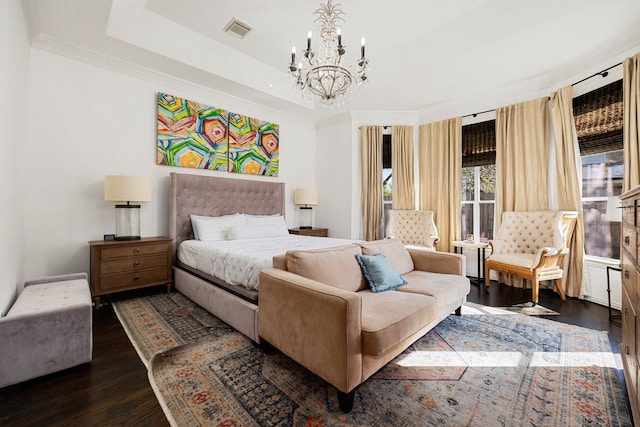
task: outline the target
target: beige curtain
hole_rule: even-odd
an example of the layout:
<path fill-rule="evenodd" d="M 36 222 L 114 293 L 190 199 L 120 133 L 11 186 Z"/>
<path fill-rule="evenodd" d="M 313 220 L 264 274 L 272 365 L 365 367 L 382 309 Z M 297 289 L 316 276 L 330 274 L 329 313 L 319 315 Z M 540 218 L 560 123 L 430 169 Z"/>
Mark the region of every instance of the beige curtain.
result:
<path fill-rule="evenodd" d="M 393 183 L 392 192 L 392 203 L 393 209 L 406 209 L 411 210 L 415 209 L 414 159 L 413 126 L 392 126 L 392 179 Z"/>
<path fill-rule="evenodd" d="M 503 211 L 521 211 L 548 210 L 549 131 L 548 116 L 548 97 L 500 108 L 496 110 L 496 222 L 499 228 Z"/>
<path fill-rule="evenodd" d="M 639 129 L 640 119 L 640 52 L 632 57 L 626 58 L 623 62 L 623 113 L 624 121 L 623 130 L 624 164 L 623 191 L 627 191 L 640 185 L 640 133 Z"/>
<path fill-rule="evenodd" d="M 451 242 L 461 238 L 461 180 L 462 158 L 462 119 L 458 117 L 452 119 L 419 126 L 419 201 L 420 209 L 434 211 L 434 217 L 440 240 L 437 245 L 437 250 L 448 252 L 452 250 Z"/>
<path fill-rule="evenodd" d="M 582 214 L 581 185 L 579 175 L 579 151 L 572 105 L 572 86 L 568 86 L 553 93 L 551 97 L 552 131 L 553 130 L 555 150 L 559 209 L 577 211 L 578 216 L 573 236 L 568 246 L 570 251 L 564 265 L 565 275 L 563 279 L 566 296 L 583 298 L 582 288 L 584 267 L 584 227 Z"/>
<path fill-rule="evenodd" d="M 383 201 L 382 182 L 382 162 L 383 128 L 380 126 L 363 126 L 360 128 L 361 134 L 361 171 L 362 193 L 361 197 L 362 215 L 363 239 L 368 241 L 382 238 L 382 205 Z"/>

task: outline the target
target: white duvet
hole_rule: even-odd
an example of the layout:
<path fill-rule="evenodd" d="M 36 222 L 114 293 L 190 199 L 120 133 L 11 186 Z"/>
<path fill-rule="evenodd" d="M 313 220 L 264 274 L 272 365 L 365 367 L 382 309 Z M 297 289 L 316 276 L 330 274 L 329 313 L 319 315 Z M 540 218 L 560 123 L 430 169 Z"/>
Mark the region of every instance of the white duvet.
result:
<path fill-rule="evenodd" d="M 258 239 L 214 241 L 187 240 L 181 243 L 178 249 L 178 259 L 186 265 L 207 273 L 232 285 L 241 285 L 251 289 L 257 289 L 259 273 L 261 269 L 272 267 L 272 260 L 273 256 L 285 253 L 290 250 L 318 249 L 345 245 L 354 242 L 349 240 L 320 237 L 314 237 L 293 235 Z"/>

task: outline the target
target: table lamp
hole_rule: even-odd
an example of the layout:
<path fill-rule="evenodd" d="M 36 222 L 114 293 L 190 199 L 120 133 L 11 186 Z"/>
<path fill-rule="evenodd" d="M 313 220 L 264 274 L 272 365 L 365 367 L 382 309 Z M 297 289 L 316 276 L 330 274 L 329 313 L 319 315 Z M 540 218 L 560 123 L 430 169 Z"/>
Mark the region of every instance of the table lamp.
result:
<path fill-rule="evenodd" d="M 147 178 L 131 176 L 105 176 L 104 183 L 104 197 L 105 201 L 126 202 L 126 204 L 116 204 L 116 240 L 140 240 L 140 204 L 131 204 L 131 202 L 136 202 L 151 201 L 151 179 Z"/>
<path fill-rule="evenodd" d="M 312 189 L 296 189 L 294 195 L 294 204 L 300 206 L 301 212 L 301 222 L 300 229 L 312 229 L 312 206 L 318 206 L 318 194 L 316 190 Z"/>

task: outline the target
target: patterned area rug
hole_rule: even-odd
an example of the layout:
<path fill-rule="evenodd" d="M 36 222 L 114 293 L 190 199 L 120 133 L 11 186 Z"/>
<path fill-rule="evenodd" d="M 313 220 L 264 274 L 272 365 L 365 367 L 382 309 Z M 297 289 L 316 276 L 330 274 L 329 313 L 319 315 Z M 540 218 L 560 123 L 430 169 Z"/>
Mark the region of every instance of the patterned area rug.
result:
<path fill-rule="evenodd" d="M 118 301 L 112 303 L 115 313 L 147 369 L 150 358 L 156 353 L 174 348 L 184 344 L 197 342 L 203 339 L 208 339 L 230 333 L 237 333 L 234 329 L 180 293 L 175 292 L 170 294 L 162 294 L 152 295 L 140 298 Z"/>
<path fill-rule="evenodd" d="M 615 360 L 606 333 L 519 314 L 490 314 L 490 308 L 471 304 L 463 306 L 463 317 L 450 316 L 357 389 L 352 413 L 344 414 L 339 410 L 335 389 L 279 352 L 266 355 L 248 339 L 205 314 L 206 321 L 194 320 L 210 330 L 209 338 L 193 332 L 184 341 L 189 343 L 168 348 L 158 342 L 180 341 L 180 330 L 191 329 L 172 325 L 178 317 L 165 313 L 181 311 L 178 307 L 155 314 L 152 306 L 170 306 L 186 299 L 178 294 L 160 295 L 117 303 L 117 312 L 137 348 L 152 346 L 138 352 L 142 355 L 159 351 L 149 361 L 149 379 L 171 425 L 268 426 L 416 426 L 438 425 L 455 426 L 631 426 Z M 151 324 L 157 339 L 137 336 L 148 328 L 137 323 Z M 137 309 L 124 309 L 123 305 L 131 305 Z"/>

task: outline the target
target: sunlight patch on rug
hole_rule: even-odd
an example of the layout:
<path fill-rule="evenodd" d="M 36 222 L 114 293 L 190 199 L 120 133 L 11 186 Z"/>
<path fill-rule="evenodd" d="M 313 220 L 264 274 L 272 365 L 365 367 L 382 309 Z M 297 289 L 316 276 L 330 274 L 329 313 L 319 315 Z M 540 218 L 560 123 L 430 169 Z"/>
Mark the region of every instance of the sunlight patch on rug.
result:
<path fill-rule="evenodd" d="M 532 307 L 530 302 L 506 307 L 499 307 L 479 306 L 474 310 L 467 314 L 479 314 L 502 315 L 508 315 L 513 313 L 532 316 L 544 316 L 559 315 L 559 313 L 538 304 Z"/>

